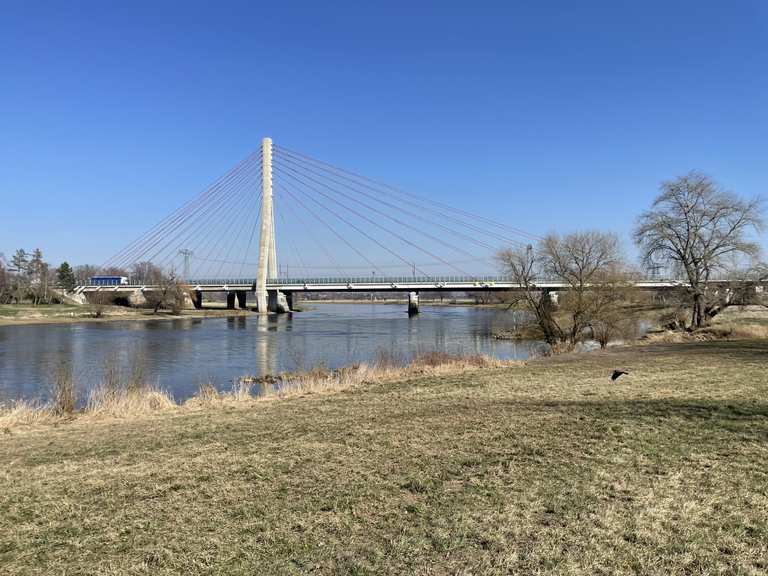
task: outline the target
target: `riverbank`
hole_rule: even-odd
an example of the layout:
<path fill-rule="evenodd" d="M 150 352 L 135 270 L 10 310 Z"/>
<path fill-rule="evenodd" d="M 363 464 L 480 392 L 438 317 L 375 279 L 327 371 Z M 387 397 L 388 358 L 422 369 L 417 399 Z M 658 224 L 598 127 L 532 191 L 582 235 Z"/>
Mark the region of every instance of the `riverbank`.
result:
<path fill-rule="evenodd" d="M 187 318 L 200 318 L 241 316 L 251 314 L 248 310 L 237 309 L 231 310 L 224 308 L 206 308 L 198 310 L 184 310 L 177 314 L 162 310 L 155 314 L 151 309 L 134 308 L 117 306 L 75 305 L 58 304 L 37 306 L 25 305 L 0 305 L 0 327 L 5 326 L 78 323 L 89 322 L 168 320 L 177 320 Z"/>
<path fill-rule="evenodd" d="M 254 314 L 253 309 L 226 309 L 225 304 L 209 303 L 203 308 L 184 310 L 176 314 L 163 310 L 154 313 L 151 309 L 121 306 L 89 305 L 72 305 L 62 304 L 33 306 L 29 305 L 0 305 L 0 326 L 11 326 L 92 322 L 164 320 L 177 320 L 187 318 L 234 317 Z M 407 300 L 389 300 L 363 301 L 343 300 L 301 301 L 293 311 L 299 312 L 307 310 L 316 305 L 335 304 L 400 304 L 407 305 Z M 423 307 L 437 306 L 499 307 L 495 305 L 478 305 L 470 303 L 442 303 L 429 301 L 422 304 Z"/>
<path fill-rule="evenodd" d="M 587 354 L 570 354 L 522 364 L 364 384 L 327 394 L 310 392 L 275 401 L 215 402 L 199 409 L 127 419 L 76 420 L 45 428 L 0 434 L 0 572 L 31 575 L 52 569 L 69 573 L 151 574 L 354 573 L 488 574 L 525 573 L 762 573 L 768 570 L 768 476 L 764 466 L 768 436 L 768 340 L 740 340 L 626 347 Z M 613 384 L 608 377 L 616 367 L 630 372 Z"/>

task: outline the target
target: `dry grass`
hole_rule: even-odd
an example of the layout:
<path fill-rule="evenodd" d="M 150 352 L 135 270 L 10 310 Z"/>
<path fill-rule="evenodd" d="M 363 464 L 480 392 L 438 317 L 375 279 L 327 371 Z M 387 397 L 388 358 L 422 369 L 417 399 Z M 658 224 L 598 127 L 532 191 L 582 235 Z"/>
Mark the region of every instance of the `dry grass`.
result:
<path fill-rule="evenodd" d="M 720 340 L 737 340 L 768 339 L 768 325 L 741 322 L 720 322 L 704 328 L 690 332 L 676 331 L 649 332 L 640 342 L 646 343 L 674 343 L 697 342 Z"/>
<path fill-rule="evenodd" d="M 12 428 L 46 425 L 59 422 L 62 419 L 54 413 L 49 406 L 42 406 L 36 403 L 21 400 L 4 403 L 0 403 L 0 429 L 9 434 Z"/>
<path fill-rule="evenodd" d="M 737 340 L 631 347 L 580 355 L 568 354 L 517 366 L 448 372 L 426 360 L 422 375 L 349 387 L 330 394 L 305 394 L 280 401 L 230 403 L 216 409 L 183 410 L 121 421 L 77 418 L 59 426 L 0 436 L 0 574 L 473 574 L 765 574 L 768 570 L 768 377 L 768 341 Z M 631 374 L 612 384 L 608 377 L 614 368 L 624 368 Z"/>
<path fill-rule="evenodd" d="M 135 418 L 159 412 L 177 409 L 177 405 L 169 394 L 162 390 L 151 387 L 145 387 L 134 390 L 114 390 L 102 387 L 98 387 L 90 393 L 87 406 L 81 416 L 94 417 Z"/>
<path fill-rule="evenodd" d="M 704 329 L 698 332 L 710 335 L 714 338 L 727 339 L 764 339 L 768 338 L 768 325 L 756 324 L 741 322 L 736 323 L 728 322 L 723 322 Z"/>
<path fill-rule="evenodd" d="M 124 375 L 115 356 L 106 359 L 101 381 L 89 391 L 87 400 L 81 410 L 75 409 L 78 402 L 76 390 L 87 387 L 74 383 L 70 366 L 61 366 L 51 386 L 51 401 L 46 404 L 23 402 L 0 405 L 0 428 L 7 429 L 60 423 L 71 419 L 116 418 L 122 419 L 142 418 L 150 414 L 226 406 L 234 404 L 346 390 L 364 384 L 371 384 L 418 376 L 447 374 L 492 367 L 510 366 L 519 362 L 502 361 L 482 356 L 467 356 L 430 352 L 417 355 L 410 363 L 382 353 L 374 365 L 363 364 L 332 370 L 319 366 L 306 370 L 256 377 L 243 377 L 237 380 L 229 391 L 219 391 L 212 382 L 201 383 L 196 394 L 181 405 L 177 404 L 168 392 L 144 381 L 144 362 L 134 357 L 130 374 Z"/>
<path fill-rule="evenodd" d="M 240 386 L 259 386 L 259 399 L 281 398 L 309 394 L 335 392 L 346 390 L 365 384 L 377 384 L 423 376 L 436 376 L 446 374 L 457 374 L 470 370 L 517 365 L 523 363 L 518 361 L 505 361 L 479 355 L 457 355 L 440 352 L 425 352 L 417 354 L 409 361 L 381 350 L 372 364 L 363 363 L 334 370 L 321 366 L 305 371 L 290 372 L 262 377 L 244 377 L 240 379 Z M 248 399 L 247 395 L 241 395 L 239 399 Z"/>

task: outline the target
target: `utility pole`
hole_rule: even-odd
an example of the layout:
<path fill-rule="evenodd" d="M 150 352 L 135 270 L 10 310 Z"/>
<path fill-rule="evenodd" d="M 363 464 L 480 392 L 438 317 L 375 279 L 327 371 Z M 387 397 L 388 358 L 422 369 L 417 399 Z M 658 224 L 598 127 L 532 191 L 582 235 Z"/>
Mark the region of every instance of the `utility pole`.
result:
<path fill-rule="evenodd" d="M 184 280 L 190 280 L 190 258 L 193 254 L 193 251 L 186 249 L 181 249 L 178 253 L 184 257 L 183 274 L 184 272 Z"/>

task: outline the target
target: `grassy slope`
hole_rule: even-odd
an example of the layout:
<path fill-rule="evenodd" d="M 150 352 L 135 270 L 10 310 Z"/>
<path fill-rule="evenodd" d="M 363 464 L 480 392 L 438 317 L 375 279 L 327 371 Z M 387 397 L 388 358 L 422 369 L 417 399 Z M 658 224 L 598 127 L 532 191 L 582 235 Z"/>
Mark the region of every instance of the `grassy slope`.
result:
<path fill-rule="evenodd" d="M 642 573 L 766 573 L 768 567 L 768 341 L 745 341 L 643 347 L 533 362 L 524 367 L 366 387 L 357 390 L 123 422 L 77 422 L 39 431 L 16 431 L 0 436 L 0 573 L 122 574 L 389 573 L 447 574 L 562 573 L 589 574 Z M 615 366 L 631 370 L 631 376 L 611 385 L 606 377 Z"/>

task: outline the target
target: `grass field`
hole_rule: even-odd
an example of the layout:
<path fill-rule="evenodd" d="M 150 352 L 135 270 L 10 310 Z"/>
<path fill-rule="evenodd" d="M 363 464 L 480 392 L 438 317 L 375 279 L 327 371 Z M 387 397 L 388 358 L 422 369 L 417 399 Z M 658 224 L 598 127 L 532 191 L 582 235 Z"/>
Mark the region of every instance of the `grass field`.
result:
<path fill-rule="evenodd" d="M 350 390 L 123 420 L 78 420 L 53 427 L 11 429 L 0 435 L 0 573 L 5 574 L 635 574 L 764 574 L 768 572 L 768 340 L 650 345 L 534 361 L 527 365 L 360 386 Z M 631 373 L 612 385 L 608 377 L 614 367 Z"/>

